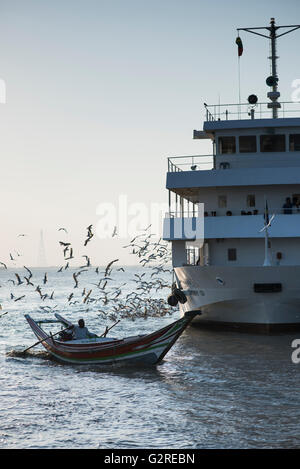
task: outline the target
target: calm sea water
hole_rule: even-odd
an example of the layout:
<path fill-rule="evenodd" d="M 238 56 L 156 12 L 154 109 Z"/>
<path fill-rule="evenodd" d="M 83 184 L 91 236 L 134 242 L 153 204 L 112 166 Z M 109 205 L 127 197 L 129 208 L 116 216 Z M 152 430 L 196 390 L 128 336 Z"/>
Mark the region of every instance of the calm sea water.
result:
<path fill-rule="evenodd" d="M 30 287 L 13 285 L 8 279 L 14 278 L 14 271 L 1 271 L 0 277 L 2 313 L 8 311 L 0 320 L 0 448 L 239 448 L 296 448 L 300 446 L 300 366 L 291 362 L 291 343 L 294 338 L 300 338 L 300 334 L 268 336 L 209 331 L 191 327 L 184 333 L 159 366 L 148 368 L 118 365 L 103 368 L 79 367 L 58 364 L 50 359 L 40 346 L 24 358 L 8 354 L 12 350 L 20 350 L 36 341 L 22 314 L 30 312 L 34 318 L 51 317 L 49 313 L 41 311 L 40 306 L 51 305 L 74 321 L 83 315 L 90 330 L 102 332 L 106 323 L 98 314 L 99 305 L 89 305 L 89 311 L 80 303 L 67 307 L 66 298 L 73 289 L 72 272 L 57 274 L 53 268 L 48 274 L 47 292 L 55 291 L 54 302 L 41 301 L 37 292 L 28 294 Z M 112 336 L 122 336 L 153 331 L 176 319 L 180 315 L 176 312 L 171 316 L 132 321 L 124 320 L 112 330 Z M 119 273 L 121 282 L 128 282 L 139 269 L 131 269 Z M 80 281 L 88 286 L 97 280 L 92 270 Z M 43 270 L 35 269 L 34 280 L 42 284 Z M 135 287 L 133 282 L 122 289 L 123 296 Z M 16 297 L 26 294 L 25 298 L 16 302 L 10 299 L 11 292 Z"/>

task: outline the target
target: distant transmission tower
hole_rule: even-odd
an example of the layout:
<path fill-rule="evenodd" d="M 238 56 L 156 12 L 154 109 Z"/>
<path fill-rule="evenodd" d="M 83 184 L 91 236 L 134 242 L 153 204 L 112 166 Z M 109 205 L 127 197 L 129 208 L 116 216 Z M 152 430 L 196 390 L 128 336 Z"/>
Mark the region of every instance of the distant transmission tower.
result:
<path fill-rule="evenodd" d="M 43 230 L 41 230 L 40 233 L 40 239 L 38 253 L 37 266 L 40 267 L 46 267 L 47 265 L 45 249 L 44 241 L 43 236 Z"/>

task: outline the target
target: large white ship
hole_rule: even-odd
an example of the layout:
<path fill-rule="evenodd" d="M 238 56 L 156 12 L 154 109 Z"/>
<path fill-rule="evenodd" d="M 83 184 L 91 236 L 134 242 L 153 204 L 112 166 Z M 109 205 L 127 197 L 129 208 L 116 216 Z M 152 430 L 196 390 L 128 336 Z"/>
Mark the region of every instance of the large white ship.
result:
<path fill-rule="evenodd" d="M 269 26 L 258 28 L 239 28 L 238 33 L 243 30 L 269 39 L 271 48 L 271 76 L 266 79 L 269 102 L 260 103 L 255 95 L 250 95 L 247 103 L 229 104 L 212 106 L 205 104 L 206 115 L 202 131 L 194 131 L 194 138 L 212 140 L 213 154 L 168 158 L 167 188 L 169 192 L 169 212 L 164 220 L 164 239 L 172 242 L 172 257 L 176 283 L 169 299 L 170 305 L 179 302 L 181 311 L 201 311 L 198 321 L 205 325 L 267 331 L 300 328 L 300 120 L 299 103 L 280 101 L 276 63 L 276 40 L 281 36 L 298 29 L 300 25 L 277 26 L 273 17 Z M 192 243 L 195 227 L 203 215 L 204 226 L 203 242 Z M 241 54 L 242 43 L 238 35 L 237 43 Z"/>

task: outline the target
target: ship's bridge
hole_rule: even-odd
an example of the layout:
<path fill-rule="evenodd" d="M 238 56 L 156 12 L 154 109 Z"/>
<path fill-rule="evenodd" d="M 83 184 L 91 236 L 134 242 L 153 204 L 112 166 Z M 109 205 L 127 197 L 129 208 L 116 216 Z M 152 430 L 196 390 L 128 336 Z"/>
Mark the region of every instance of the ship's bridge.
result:
<path fill-rule="evenodd" d="M 194 131 L 194 139 L 210 139 L 213 147 L 211 154 L 169 157 L 166 187 L 169 191 L 169 211 L 165 220 L 165 239 L 174 240 L 179 238 L 174 233 L 175 224 L 182 223 L 179 219 L 197 219 L 197 203 L 204 203 L 205 231 L 205 238 L 262 237 L 257 228 L 263 224 L 262 218 L 265 206 L 265 198 L 268 198 L 270 210 L 277 215 L 273 236 L 299 236 L 298 229 L 300 216 L 300 103 L 281 103 L 277 118 L 272 118 L 268 103 L 261 103 L 253 109 L 249 104 L 238 105 L 233 113 L 231 105 L 215 106 L 206 106 L 206 118 L 202 131 Z M 287 214 L 283 207 L 287 197 L 298 200 L 299 206 Z M 258 217 L 244 218 L 243 215 L 261 215 Z M 243 105 L 247 111 L 243 112 Z"/>
<path fill-rule="evenodd" d="M 299 183 L 298 173 L 300 166 L 300 102 L 281 103 L 278 112 L 278 118 L 272 118 L 271 111 L 268 107 L 269 103 L 259 103 L 254 106 L 247 104 L 234 105 L 232 104 L 205 106 L 206 114 L 202 132 L 194 129 L 194 139 L 209 139 L 212 143 L 212 154 L 168 157 L 167 189 L 173 191 L 182 196 L 188 196 L 195 192 L 193 188 L 243 185 L 247 184 L 251 185 L 284 184 Z M 184 194 L 182 189 L 186 189 Z"/>

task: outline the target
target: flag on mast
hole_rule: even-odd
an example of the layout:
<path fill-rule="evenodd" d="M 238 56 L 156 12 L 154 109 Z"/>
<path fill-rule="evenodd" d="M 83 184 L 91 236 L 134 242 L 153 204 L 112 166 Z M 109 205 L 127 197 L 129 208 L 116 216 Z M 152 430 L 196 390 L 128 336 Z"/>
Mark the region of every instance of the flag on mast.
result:
<path fill-rule="evenodd" d="M 243 53 L 243 44 L 241 38 L 239 36 L 235 39 L 237 40 L 235 41 L 238 46 L 238 57 L 240 57 Z"/>
<path fill-rule="evenodd" d="M 269 213 L 267 200 L 266 199 L 265 206 L 265 210 L 264 215 L 265 225 L 268 226 L 270 222 L 269 217 Z"/>

